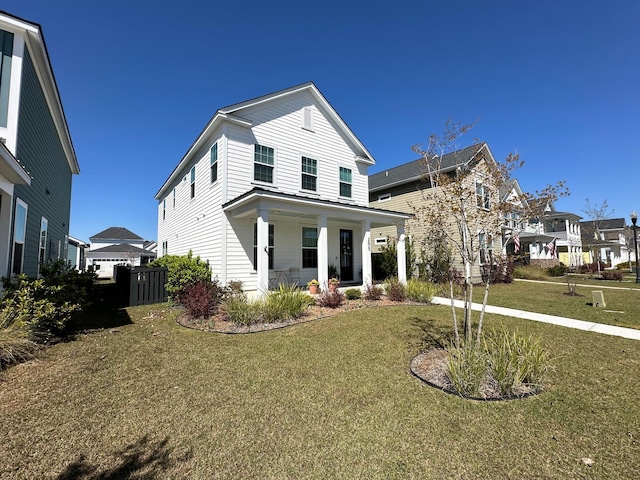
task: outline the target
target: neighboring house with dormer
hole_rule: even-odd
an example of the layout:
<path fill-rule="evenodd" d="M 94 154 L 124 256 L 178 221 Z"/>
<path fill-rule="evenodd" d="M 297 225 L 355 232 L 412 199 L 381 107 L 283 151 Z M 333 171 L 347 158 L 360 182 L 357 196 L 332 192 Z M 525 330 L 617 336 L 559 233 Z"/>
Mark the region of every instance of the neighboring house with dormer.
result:
<path fill-rule="evenodd" d="M 595 262 L 598 254 L 601 261 L 607 263 L 612 267 L 624 262 L 630 261 L 630 258 L 625 235 L 627 227 L 625 218 L 615 218 L 611 219 L 604 219 L 597 221 L 597 228 L 593 221 L 589 220 L 580 223 L 583 243 L 588 249 L 588 263 Z"/>
<path fill-rule="evenodd" d="M 119 265 L 134 266 L 146 265 L 155 259 L 156 253 L 146 248 L 156 242 L 149 242 L 124 227 L 111 227 L 89 238 L 90 240 L 90 249 L 86 253 L 86 263 L 88 268 L 92 268 L 99 278 L 112 278 L 114 274 L 114 267 Z"/>
<path fill-rule="evenodd" d="M 242 281 L 245 290 L 261 295 L 276 283 L 282 281 L 305 283 L 317 278 L 321 284 L 328 281 L 329 264 L 338 267 L 343 283 L 363 284 L 371 281 L 370 228 L 392 225 L 403 248 L 404 244 L 404 223 L 409 214 L 368 208 L 368 170 L 376 161 L 312 82 L 310 82 L 219 109 L 208 123 L 154 197 L 158 202 L 158 240 L 162 255 L 192 253 L 209 262 L 213 276 L 224 284 L 232 280 Z"/>
<path fill-rule="evenodd" d="M 583 256 L 579 221 L 581 217 L 568 212 L 556 212 L 553 202 L 539 203 L 541 208 L 535 209 L 521 203 L 526 201 L 517 179 L 511 179 L 501 188 L 500 197 L 503 204 L 511 204 L 512 208 L 505 216 L 503 228 L 503 252 L 510 255 L 517 255 L 524 258 L 526 262 L 545 267 L 554 265 L 559 262 L 572 267 L 582 266 Z M 522 213 L 528 210 L 528 220 L 524 219 Z M 531 215 L 537 209 L 538 214 Z"/>
<path fill-rule="evenodd" d="M 41 28 L 38 24 L 16 17 L 0 11 L 0 276 L 23 273 L 33 277 L 38 276 L 42 263 L 67 258 L 72 176 L 79 173 L 79 168 Z"/>
<path fill-rule="evenodd" d="M 431 196 L 428 192 L 432 188 L 431 181 L 427 173 L 427 165 L 424 158 L 419 159 L 388 169 L 370 176 L 369 181 L 369 205 L 374 208 L 388 209 L 413 213 L 415 207 L 420 208 L 427 204 L 432 208 L 437 208 L 433 201 L 425 199 Z M 470 188 L 475 190 L 472 208 L 483 208 L 493 202 L 498 201 L 498 192 L 491 192 L 487 187 L 483 175 L 484 162 L 496 162 L 487 144 L 483 143 L 469 146 L 465 148 L 436 157 L 431 160 L 433 168 L 437 168 L 440 173 L 446 175 L 455 175 L 459 172 L 463 171 Z M 425 228 L 418 216 L 408 221 L 406 229 L 415 253 L 419 254 L 425 239 Z M 372 250 L 378 254 L 387 243 L 389 238 L 394 238 L 395 232 L 391 227 L 372 229 Z M 476 268 L 472 275 L 474 281 L 479 281 L 481 277 L 482 260 L 476 263 Z M 491 240 L 481 231 L 477 231 L 475 240 L 483 244 Z M 454 255 L 454 266 L 460 271 L 463 267 L 462 262 L 458 255 Z M 495 238 L 493 242 L 493 248 L 499 248 L 501 239 Z M 449 225 L 450 229 L 455 230 L 454 225 Z"/>

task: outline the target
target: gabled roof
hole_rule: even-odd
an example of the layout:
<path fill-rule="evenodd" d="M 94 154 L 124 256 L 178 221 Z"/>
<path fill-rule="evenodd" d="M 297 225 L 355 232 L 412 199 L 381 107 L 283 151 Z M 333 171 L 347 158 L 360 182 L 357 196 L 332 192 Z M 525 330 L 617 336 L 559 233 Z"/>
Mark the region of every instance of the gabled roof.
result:
<path fill-rule="evenodd" d="M 43 89 L 46 100 L 50 108 L 50 112 L 71 171 L 75 175 L 80 173 L 79 165 L 70 135 L 59 92 L 42 32 L 42 28 L 39 24 L 28 21 L 0 10 L 0 22 L 7 31 L 19 32 L 25 36 L 25 40 Z"/>
<path fill-rule="evenodd" d="M 242 110 L 279 99 L 303 91 L 309 92 L 316 101 L 333 121 L 344 136 L 362 155 L 357 155 L 355 160 L 372 166 L 376 161 L 348 126 L 318 89 L 312 81 L 298 85 L 218 109 L 183 157 L 179 163 L 156 194 L 155 199 L 160 200 L 170 185 L 181 176 L 183 171 L 193 159 L 194 153 L 208 141 L 220 124 L 228 122 L 250 128 L 252 125 L 251 121 L 241 116 Z"/>
<path fill-rule="evenodd" d="M 132 240 L 139 241 L 144 240 L 134 233 L 127 229 L 123 227 L 111 227 L 97 234 L 90 237 L 90 240 L 98 239 L 109 240 Z"/>
<path fill-rule="evenodd" d="M 369 191 L 375 191 L 389 187 L 419 180 L 423 178 L 427 170 L 424 157 L 416 160 L 403 164 L 369 176 Z M 434 156 L 429 159 L 430 164 L 435 165 L 439 165 L 439 172 L 445 172 L 454 170 L 459 166 L 468 165 L 474 158 L 479 151 L 484 147 L 488 149 L 487 143 L 475 144 L 459 150 L 440 156 Z"/>
<path fill-rule="evenodd" d="M 152 252 L 129 244 L 115 244 L 86 252 L 90 256 L 96 253 L 124 253 L 133 254 L 156 255 Z"/>

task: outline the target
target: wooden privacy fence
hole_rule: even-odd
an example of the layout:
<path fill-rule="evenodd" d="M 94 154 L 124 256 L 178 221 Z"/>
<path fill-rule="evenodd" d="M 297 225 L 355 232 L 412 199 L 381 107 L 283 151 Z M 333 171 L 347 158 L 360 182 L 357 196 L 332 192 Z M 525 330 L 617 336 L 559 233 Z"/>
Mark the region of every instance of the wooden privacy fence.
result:
<path fill-rule="evenodd" d="M 145 267 L 138 267 L 116 266 L 115 279 L 119 289 L 123 297 L 128 300 L 127 305 L 132 306 L 142 305 L 166 302 L 169 298 L 165 287 L 167 278 L 167 273 L 168 269 L 164 267 L 149 268 Z"/>

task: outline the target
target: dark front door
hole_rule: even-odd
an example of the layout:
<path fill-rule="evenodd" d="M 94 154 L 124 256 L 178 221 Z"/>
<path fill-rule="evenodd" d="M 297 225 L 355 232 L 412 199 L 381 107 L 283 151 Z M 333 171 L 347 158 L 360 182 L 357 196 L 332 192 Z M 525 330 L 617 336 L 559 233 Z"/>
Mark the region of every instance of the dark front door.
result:
<path fill-rule="evenodd" d="M 353 281 L 353 237 L 352 230 L 348 230 L 340 229 L 340 273 L 341 281 Z"/>

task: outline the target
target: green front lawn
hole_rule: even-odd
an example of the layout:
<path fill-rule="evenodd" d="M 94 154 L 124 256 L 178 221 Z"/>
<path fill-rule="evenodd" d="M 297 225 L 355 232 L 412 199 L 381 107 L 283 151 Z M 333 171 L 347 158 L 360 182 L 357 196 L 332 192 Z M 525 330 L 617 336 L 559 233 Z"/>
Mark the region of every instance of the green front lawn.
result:
<path fill-rule="evenodd" d="M 568 291 L 567 282 L 555 284 L 514 281 L 512 284 L 498 284 L 490 286 L 488 304 L 594 322 L 632 328 L 640 329 L 640 289 L 628 290 L 619 290 L 598 288 L 601 283 L 592 287 L 577 287 L 577 291 L 581 296 L 568 296 L 564 294 Z M 606 304 L 606 309 L 591 307 L 593 290 L 602 290 Z M 484 289 L 476 287 L 474 291 L 474 300 L 481 303 Z M 605 285 L 618 286 L 619 282 L 610 282 Z"/>
<path fill-rule="evenodd" d="M 105 329 L 79 335 L 76 340 L 55 345 L 35 360 L 0 373 L 0 478 L 293 478 L 515 478 L 640 478 L 640 342 L 496 316 L 487 317 L 487 328 L 502 327 L 540 336 L 553 353 L 555 367 L 547 393 L 529 399 L 504 402 L 474 402 L 451 396 L 423 384 L 409 373 L 409 360 L 433 338 L 450 329 L 448 307 L 392 307 L 359 310 L 275 331 L 246 335 L 221 335 L 186 329 L 175 324 L 176 312 L 165 306 L 128 308 L 129 319 L 122 317 Z M 590 468 L 580 461 L 584 456 L 596 461 Z"/>

